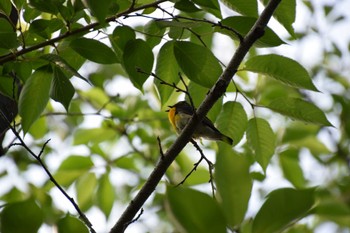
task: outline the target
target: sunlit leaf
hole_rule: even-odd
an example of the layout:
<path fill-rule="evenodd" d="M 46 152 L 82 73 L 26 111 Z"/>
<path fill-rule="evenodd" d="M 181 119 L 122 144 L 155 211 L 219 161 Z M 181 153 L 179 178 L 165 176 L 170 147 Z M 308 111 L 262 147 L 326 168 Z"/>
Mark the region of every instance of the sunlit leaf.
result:
<path fill-rule="evenodd" d="M 301 88 L 316 91 L 318 91 L 314 85 L 308 73 L 304 67 L 294 60 L 286 57 L 274 54 L 270 54 L 268 55 L 263 55 L 257 56 L 250 58 L 245 64 L 245 68 L 243 69 L 250 71 L 266 75 L 282 82 L 289 85 L 297 88 Z"/>
<path fill-rule="evenodd" d="M 270 160 L 274 153 L 276 145 L 276 137 L 269 124 L 267 121 L 261 118 L 254 118 L 249 120 L 248 124 L 247 133 L 247 139 L 249 144 L 253 149 L 256 161 L 258 162 L 265 172 Z"/>
<path fill-rule="evenodd" d="M 257 17 L 258 15 L 257 1 L 255 0 L 221 0 L 226 6 L 235 11 L 244 15 L 249 16 Z"/>
<path fill-rule="evenodd" d="M 233 139 L 233 144 L 236 145 L 242 138 L 247 128 L 248 122 L 247 114 L 246 113 L 242 105 L 238 102 L 234 102 L 230 101 L 225 103 L 217 121 L 217 125 L 219 130 L 226 135 L 227 135 Z"/>
<path fill-rule="evenodd" d="M 296 14 L 296 1 L 294 0 L 289 0 L 285 1 L 281 1 L 278 6 L 276 10 L 273 15 L 286 29 L 289 33 L 290 35 L 294 37 L 295 35 L 294 31 L 293 24 L 295 20 Z M 263 0 L 265 1 L 261 1 L 266 5 L 268 2 L 268 0 Z"/>
<path fill-rule="evenodd" d="M 95 192 L 97 187 L 97 179 L 95 174 L 93 173 L 87 173 L 78 178 L 76 185 L 77 199 L 79 207 L 84 211 L 88 210 L 94 203 Z"/>
<path fill-rule="evenodd" d="M 107 173 L 102 175 L 98 182 L 98 188 L 96 196 L 97 196 L 97 204 L 107 218 L 108 218 L 111 212 L 115 198 L 115 192 L 108 175 Z"/>
<path fill-rule="evenodd" d="M 73 217 L 69 215 L 67 215 L 61 219 L 57 222 L 58 233 L 77 232 L 84 233 L 88 233 L 89 231 L 82 221 L 77 218 Z"/>
<path fill-rule="evenodd" d="M 314 197 L 314 189 L 297 190 L 290 188 L 284 188 L 272 191 L 268 196 L 267 199 L 257 214 L 254 220 L 252 232 L 255 233 L 265 233 L 278 232 L 282 230 L 289 225 L 293 223 L 306 215 L 313 205 L 315 200 Z"/>
<path fill-rule="evenodd" d="M 68 186 L 75 181 L 79 177 L 84 174 L 90 169 L 92 168 L 94 164 L 93 163 L 90 157 L 72 155 L 68 157 L 61 163 L 61 164 L 54 176 L 60 185 L 64 186 Z"/>
<path fill-rule="evenodd" d="M 222 233 L 226 232 L 226 224 L 225 219 L 216 201 L 208 195 L 198 191 L 192 189 L 179 187 L 177 188 L 170 188 L 168 187 L 166 195 L 167 199 L 167 203 L 178 224 L 184 229 L 183 232 L 191 232 Z"/>
<path fill-rule="evenodd" d="M 219 151 L 217 154 L 217 160 L 215 166 L 215 180 L 220 198 L 221 207 L 224 211 L 225 217 L 232 228 L 241 224 L 243 220 L 247 210 L 252 188 L 252 180 L 249 173 L 250 164 L 247 158 L 238 154 L 229 146 L 220 143 L 219 147 Z"/>
<path fill-rule="evenodd" d="M 284 151 L 279 154 L 279 159 L 282 170 L 285 177 L 297 188 L 301 188 L 305 187 L 306 183 L 307 183 L 305 178 L 299 162 L 299 150 L 291 149 Z"/>
<path fill-rule="evenodd" d="M 100 127 L 98 128 L 83 128 L 79 129 L 75 132 L 74 137 L 73 143 L 74 145 L 85 144 L 90 143 L 88 142 L 95 143 L 99 143 L 116 137 L 117 131 L 111 128 Z"/>
<path fill-rule="evenodd" d="M 300 120 L 305 122 L 312 123 L 325 126 L 333 126 L 328 120 L 322 110 L 312 103 L 301 99 L 293 98 L 278 98 L 271 102 L 267 107 L 272 110 L 279 113 L 290 117 L 294 119 Z"/>

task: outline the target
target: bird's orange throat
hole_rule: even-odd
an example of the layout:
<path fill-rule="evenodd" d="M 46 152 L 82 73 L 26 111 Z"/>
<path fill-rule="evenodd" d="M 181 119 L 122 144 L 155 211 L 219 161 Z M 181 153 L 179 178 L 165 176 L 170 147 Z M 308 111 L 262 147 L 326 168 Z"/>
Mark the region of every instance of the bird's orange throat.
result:
<path fill-rule="evenodd" d="M 168 118 L 174 129 L 176 130 L 175 118 L 176 108 L 174 107 L 170 109 L 169 108 L 168 117 Z"/>

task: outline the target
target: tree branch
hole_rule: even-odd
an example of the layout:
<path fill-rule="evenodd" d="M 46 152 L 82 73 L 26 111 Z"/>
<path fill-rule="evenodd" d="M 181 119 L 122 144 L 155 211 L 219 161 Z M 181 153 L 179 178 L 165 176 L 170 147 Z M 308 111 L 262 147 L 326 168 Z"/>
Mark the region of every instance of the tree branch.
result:
<path fill-rule="evenodd" d="M 101 27 L 101 23 L 97 22 L 95 22 L 84 27 L 71 31 L 66 32 L 66 33 L 51 39 L 35 45 L 18 51 L 13 53 L 10 53 L 0 58 L 0 65 L 1 65 L 9 61 L 15 60 L 18 57 L 25 54 L 39 49 L 47 46 L 54 45 L 54 43 L 58 42 L 68 37 L 82 33 L 87 33 L 92 29 L 97 29 Z M 130 13 L 134 12 L 148 8 L 157 6 L 161 3 L 168 1 L 169 0 L 159 0 L 154 2 L 137 7 L 134 6 L 135 1 L 133 1 L 133 3 L 130 8 L 126 10 L 108 18 L 104 22 L 107 23 L 114 21 L 118 18 L 122 16 L 124 16 Z"/>
<path fill-rule="evenodd" d="M 281 0 L 270 0 L 268 4 L 254 25 L 249 32 L 244 38 L 238 47 L 230 62 L 214 86 L 213 86 L 204 100 L 197 110 L 196 115 L 192 117 L 175 142 L 159 161 L 142 188 L 135 197 L 129 204 L 117 222 L 110 231 L 112 233 L 119 233 L 124 232 L 128 224 L 134 217 L 148 198 L 152 193 L 170 165 L 174 161 L 176 157 L 190 140 L 196 128 L 215 103 L 225 92 L 228 86 L 230 81 L 235 74 L 241 62 L 252 46 L 259 38 L 263 36 L 265 28 L 273 13 L 276 9 Z"/>

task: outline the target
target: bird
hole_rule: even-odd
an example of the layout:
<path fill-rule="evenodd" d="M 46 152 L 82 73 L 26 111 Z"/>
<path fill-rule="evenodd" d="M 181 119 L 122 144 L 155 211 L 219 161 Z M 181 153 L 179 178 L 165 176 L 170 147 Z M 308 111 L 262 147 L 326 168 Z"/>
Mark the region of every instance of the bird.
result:
<path fill-rule="evenodd" d="M 181 101 L 169 107 L 168 111 L 167 109 L 168 114 L 168 118 L 170 122 L 177 134 L 180 134 L 187 124 L 191 118 L 194 113 L 194 109 L 190 104 L 185 101 Z M 229 137 L 223 134 L 217 129 L 209 118 L 205 117 L 194 132 L 193 137 L 194 139 L 199 138 L 204 138 L 209 140 L 222 141 L 231 145 L 233 144 L 233 140 Z"/>

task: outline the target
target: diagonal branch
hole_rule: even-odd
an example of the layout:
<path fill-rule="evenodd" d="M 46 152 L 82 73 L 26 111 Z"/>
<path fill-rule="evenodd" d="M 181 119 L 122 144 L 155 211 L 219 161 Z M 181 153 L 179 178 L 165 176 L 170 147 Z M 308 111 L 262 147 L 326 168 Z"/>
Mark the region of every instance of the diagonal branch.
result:
<path fill-rule="evenodd" d="M 215 103 L 225 92 L 231 80 L 235 74 L 240 64 L 249 50 L 258 39 L 263 36 L 266 27 L 268 22 L 269 21 L 281 0 L 270 0 L 268 4 L 254 25 L 249 32 L 243 39 L 226 68 L 214 86 L 213 86 L 204 100 L 197 110 L 196 115 L 192 117 L 175 142 L 164 155 L 164 156 L 158 163 L 141 189 L 135 197 L 129 204 L 117 222 L 110 231 L 112 233 L 119 233 L 124 232 L 128 224 L 135 216 L 145 202 L 155 189 L 157 185 L 165 173 L 167 169 L 175 159 L 176 157 L 190 140 L 196 128 Z"/>

